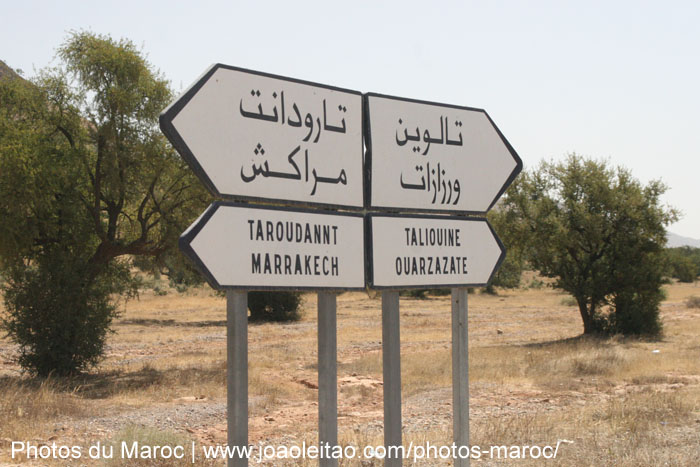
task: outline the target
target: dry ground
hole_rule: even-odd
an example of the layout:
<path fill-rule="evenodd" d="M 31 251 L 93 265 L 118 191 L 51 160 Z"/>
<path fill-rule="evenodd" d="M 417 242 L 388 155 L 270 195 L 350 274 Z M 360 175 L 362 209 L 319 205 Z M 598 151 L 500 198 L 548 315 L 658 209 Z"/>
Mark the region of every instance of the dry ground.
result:
<path fill-rule="evenodd" d="M 686 306 L 687 297 L 700 296 L 700 287 L 692 284 L 668 285 L 668 299 L 661 305 L 666 334 L 661 341 L 581 339 L 580 317 L 565 295 L 548 287 L 501 291 L 497 296 L 469 294 L 471 441 L 479 446 L 553 444 L 562 439 L 555 465 L 696 465 L 700 456 L 700 309 Z M 88 446 L 98 441 L 108 444 L 131 440 L 163 445 L 194 442 L 206 446 L 225 442 L 225 300 L 202 288 L 181 294 L 171 290 L 165 297 L 144 290 L 139 300 L 127 303 L 114 327 L 105 361 L 90 375 L 76 379 L 39 381 L 23 376 L 14 362 L 15 348 L 7 339 L 0 339 L 0 464 L 26 461 L 10 458 L 10 441 L 19 440 L 40 444 Z M 250 442 L 280 445 L 314 441 L 317 424 L 316 351 L 316 297 L 306 294 L 302 321 L 292 324 L 266 324 L 249 326 L 250 384 Z M 450 296 L 421 300 L 401 298 L 401 322 L 404 442 L 446 444 L 451 442 Z M 382 443 L 381 301 L 364 293 L 344 293 L 338 296 L 339 424 L 341 443 L 357 446 Z M 500 464 L 541 465 L 541 460 L 507 461 Z M 472 463 L 489 465 L 499 462 L 484 459 Z"/>

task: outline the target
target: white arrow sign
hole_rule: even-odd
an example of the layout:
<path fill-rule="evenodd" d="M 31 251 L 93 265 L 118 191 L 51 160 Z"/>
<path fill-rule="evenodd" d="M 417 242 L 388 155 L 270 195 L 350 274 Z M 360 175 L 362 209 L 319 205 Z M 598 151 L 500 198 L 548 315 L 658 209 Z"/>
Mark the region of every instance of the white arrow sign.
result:
<path fill-rule="evenodd" d="M 370 255 L 371 285 L 376 288 L 457 287 L 486 285 L 505 257 L 504 247 L 486 219 L 474 219 L 433 216 L 410 216 L 369 215 L 369 226 L 372 251 Z"/>
<path fill-rule="evenodd" d="M 214 288 L 238 288 L 251 290 L 314 289 L 363 289 L 365 285 L 364 248 L 364 224 L 362 215 L 315 212 L 263 206 L 238 205 L 233 203 L 215 202 L 180 237 L 180 248 L 198 267 Z"/>
<path fill-rule="evenodd" d="M 314 204 L 360 208 L 363 204 L 362 96 L 357 92 L 218 64 L 211 67 L 189 89 L 164 111 L 160 118 L 161 129 L 181 155 L 190 165 L 210 191 L 217 196 L 240 199 L 265 199 L 304 204 Z"/>
<path fill-rule="evenodd" d="M 442 212 L 485 213 L 492 207 L 522 168 L 522 162 L 484 110 L 384 96 L 370 93 L 365 96 L 367 130 L 367 162 L 370 166 L 370 208 Z"/>

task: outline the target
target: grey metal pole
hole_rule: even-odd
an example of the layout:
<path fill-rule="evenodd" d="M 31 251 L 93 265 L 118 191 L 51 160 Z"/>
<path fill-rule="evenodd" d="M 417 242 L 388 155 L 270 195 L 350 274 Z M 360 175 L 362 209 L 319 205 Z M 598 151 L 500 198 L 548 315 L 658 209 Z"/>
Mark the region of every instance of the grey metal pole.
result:
<path fill-rule="evenodd" d="M 319 422 L 319 444 L 321 455 L 319 459 L 319 465 L 323 467 L 334 467 L 338 466 L 338 461 L 329 457 L 338 441 L 337 402 L 337 373 L 336 294 L 326 292 L 318 292 L 318 299 L 318 400 Z"/>
<path fill-rule="evenodd" d="M 248 368 L 247 327 L 248 323 L 247 302 L 247 291 L 227 291 L 227 438 L 229 447 L 238 446 L 240 450 L 248 446 Z M 236 458 L 228 458 L 227 467 L 240 467 L 248 465 L 248 459 L 244 456 Z"/>
<path fill-rule="evenodd" d="M 400 344 L 399 291 L 382 291 L 382 340 L 383 362 L 383 387 L 384 409 L 384 443 L 387 453 L 384 465 L 393 467 L 402 465 L 402 458 L 400 454 L 402 443 L 401 385 Z"/>
<path fill-rule="evenodd" d="M 469 446 L 469 393 L 468 370 L 468 288 L 452 288 L 452 373 L 453 395 L 453 432 L 454 442 L 458 449 L 462 446 Z M 454 466 L 459 467 L 469 467 L 468 448 L 463 448 L 461 453 L 467 456 L 463 459 L 456 455 Z"/>

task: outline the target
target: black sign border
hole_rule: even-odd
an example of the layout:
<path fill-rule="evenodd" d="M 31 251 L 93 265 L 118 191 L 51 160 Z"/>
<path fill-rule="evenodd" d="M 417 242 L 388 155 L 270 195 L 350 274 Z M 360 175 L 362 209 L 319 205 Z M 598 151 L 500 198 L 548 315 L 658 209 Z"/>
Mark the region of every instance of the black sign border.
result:
<path fill-rule="evenodd" d="M 335 287 L 313 286 L 306 287 L 266 286 L 252 286 L 248 285 L 242 286 L 221 286 L 211 272 L 191 247 L 191 243 L 194 239 L 220 207 L 229 207 L 291 212 L 303 214 L 322 214 L 336 216 L 363 218 L 363 225 L 367 225 L 363 214 L 357 213 L 294 208 L 265 205 L 258 205 L 228 201 L 214 201 L 202 214 L 199 218 L 188 227 L 181 235 L 178 242 L 180 251 L 193 262 L 197 270 L 203 275 L 210 286 L 217 290 L 278 291 L 315 291 L 319 290 L 330 291 L 338 291 L 365 290 L 367 282 L 367 264 L 364 255 L 362 259 L 363 263 L 364 285 L 356 287 Z"/>
<path fill-rule="evenodd" d="M 406 212 L 464 215 L 482 215 L 489 211 L 497 202 L 506 190 L 523 169 L 523 162 L 512 146 L 484 109 L 428 101 L 369 92 L 363 94 L 364 123 L 365 157 L 365 205 L 367 210 L 391 213 Z M 494 128 L 516 163 L 515 167 L 488 207 L 485 211 L 469 211 L 442 209 L 411 208 L 388 206 L 372 206 L 371 188 L 372 184 L 372 153 L 370 108 L 369 97 L 376 97 L 418 104 L 435 106 L 483 113 Z"/>
<path fill-rule="evenodd" d="M 364 101 L 362 92 L 323 84 L 237 67 L 220 63 L 216 63 L 204 72 L 178 99 L 173 102 L 160 114 L 159 123 L 162 132 L 208 190 L 217 198 L 234 201 L 274 202 L 284 205 L 305 207 L 306 206 L 317 206 L 325 208 L 344 209 L 359 211 L 364 209 L 368 201 L 364 195 L 365 176 L 361 179 L 363 196 L 362 205 L 346 205 L 314 202 L 240 195 L 233 195 L 220 193 L 195 156 L 175 128 L 172 122 L 180 112 L 206 83 L 217 70 L 223 69 L 246 73 L 289 82 L 341 92 L 360 96 L 361 118 L 361 129 L 364 133 Z M 359 154 L 364 158 L 364 134 L 360 137 L 360 145 Z"/>
<path fill-rule="evenodd" d="M 506 257 L 506 248 L 487 219 L 482 217 L 467 217 L 443 215 L 412 215 L 381 213 L 367 213 L 365 221 L 365 243 L 367 246 L 367 257 L 365 261 L 367 265 L 366 279 L 369 288 L 376 290 L 400 290 L 421 289 L 444 288 L 485 287 L 490 283 Z M 374 283 L 374 250 L 372 240 L 372 219 L 375 217 L 384 217 L 408 219 L 433 219 L 457 221 L 470 222 L 485 222 L 489 228 L 501 251 L 501 253 L 486 283 L 435 284 L 421 285 L 376 286 Z"/>

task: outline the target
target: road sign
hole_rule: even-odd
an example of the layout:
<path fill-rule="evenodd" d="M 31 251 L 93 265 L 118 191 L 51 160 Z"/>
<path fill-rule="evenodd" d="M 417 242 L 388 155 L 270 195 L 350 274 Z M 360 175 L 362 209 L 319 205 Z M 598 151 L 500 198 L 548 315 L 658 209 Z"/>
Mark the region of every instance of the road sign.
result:
<path fill-rule="evenodd" d="M 365 283 L 363 216 L 359 214 L 337 213 L 246 205 L 227 202 L 215 202 L 180 236 L 180 248 L 197 266 L 214 288 L 259 290 L 312 289 L 364 289 Z"/>
<path fill-rule="evenodd" d="M 297 204 L 313 204 L 359 208 L 363 207 L 363 171 L 362 98 L 359 92 L 216 64 L 204 73 L 193 85 L 161 114 L 160 123 L 163 132 L 212 193 L 221 197 L 235 199 L 266 199 Z"/>
<path fill-rule="evenodd" d="M 371 248 L 370 256 L 370 283 L 373 288 L 403 288 L 485 286 L 505 257 L 505 249 L 486 219 L 429 216 L 369 215 L 368 229 Z"/>
<path fill-rule="evenodd" d="M 521 160 L 484 110 L 400 98 L 369 93 L 365 95 L 367 163 L 370 167 L 369 200 L 370 208 L 419 211 L 474 213 L 485 213 L 492 207 L 522 168 Z"/>

